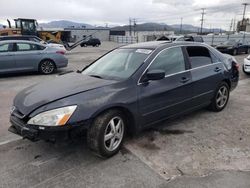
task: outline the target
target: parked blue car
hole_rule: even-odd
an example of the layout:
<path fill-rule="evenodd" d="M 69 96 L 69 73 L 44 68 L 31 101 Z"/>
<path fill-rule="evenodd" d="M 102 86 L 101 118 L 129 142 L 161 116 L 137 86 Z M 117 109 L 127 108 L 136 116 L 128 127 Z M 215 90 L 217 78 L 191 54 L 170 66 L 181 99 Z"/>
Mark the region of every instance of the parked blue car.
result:
<path fill-rule="evenodd" d="M 208 106 L 214 111 L 218 112 L 225 108 L 229 99 L 229 94 L 237 85 L 239 77 L 238 64 L 232 56 L 225 56 L 210 46 L 200 43 L 170 43 L 159 41 L 142 43 L 121 47 L 108 53 L 80 71 L 63 75 L 51 81 L 32 86 L 20 92 L 14 100 L 10 118 L 11 124 L 10 131 L 30 140 L 36 140 L 41 139 L 55 141 L 62 138 L 67 139 L 87 129 L 87 141 L 90 149 L 100 156 L 105 157 L 110 157 L 118 152 L 122 144 L 126 132 L 135 133 L 161 121 L 178 116 Z"/>
<path fill-rule="evenodd" d="M 37 42 L 28 41 L 24 40 L 7 40 L 3 41 L 0 41 L 0 74 L 7 73 L 25 72 L 38 71 L 43 74 L 50 74 L 54 72 L 58 68 L 66 67 L 68 63 L 68 59 L 65 56 L 65 50 L 58 48 L 50 47 Z"/>

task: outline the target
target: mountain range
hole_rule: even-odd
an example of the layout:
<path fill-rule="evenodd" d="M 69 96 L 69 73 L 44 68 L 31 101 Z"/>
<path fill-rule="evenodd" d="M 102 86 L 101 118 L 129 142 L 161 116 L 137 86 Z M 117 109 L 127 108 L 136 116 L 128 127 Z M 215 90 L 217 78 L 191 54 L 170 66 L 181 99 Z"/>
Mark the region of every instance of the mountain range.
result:
<path fill-rule="evenodd" d="M 83 23 L 79 23 L 66 20 L 61 20 L 59 21 L 53 21 L 46 23 L 39 23 L 39 27 L 48 28 L 68 28 L 72 27 L 77 28 L 93 28 L 95 27 L 89 24 Z"/>
<path fill-rule="evenodd" d="M 172 25 L 168 25 L 164 23 L 144 23 L 140 24 L 137 24 L 135 28 L 136 31 L 174 31 L 178 33 L 180 30 L 180 25 L 176 24 Z M 39 27 L 46 28 L 95 28 L 95 26 L 85 23 L 81 23 L 65 20 L 59 20 L 57 21 L 53 21 L 46 23 L 39 23 Z M 183 24 L 182 26 L 182 30 L 187 33 L 190 32 L 198 32 L 200 28 L 192 25 L 187 24 Z M 130 30 L 130 26 L 128 25 L 123 25 L 125 26 L 119 26 L 109 28 L 112 30 L 123 30 L 128 31 Z M 215 28 L 210 29 L 206 28 L 203 28 L 203 31 L 206 32 L 211 32 L 213 31 L 218 33 L 220 30 L 221 29 Z M 2 28 L 2 26 L 4 25 L 0 24 L 0 28 Z M 132 30 L 134 30 L 133 25 L 131 27 Z M 97 27 L 100 28 L 106 28 L 104 27 Z M 225 31 L 223 30 L 221 30 L 223 32 Z"/>

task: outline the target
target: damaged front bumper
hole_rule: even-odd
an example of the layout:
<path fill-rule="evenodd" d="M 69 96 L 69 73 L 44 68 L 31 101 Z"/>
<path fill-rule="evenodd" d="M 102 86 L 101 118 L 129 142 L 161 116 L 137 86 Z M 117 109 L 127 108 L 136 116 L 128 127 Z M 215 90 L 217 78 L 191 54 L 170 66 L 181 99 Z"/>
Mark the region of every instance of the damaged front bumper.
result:
<path fill-rule="evenodd" d="M 32 141 L 45 140 L 54 142 L 60 140 L 68 140 L 75 136 L 80 134 L 82 131 L 87 129 L 87 124 L 83 125 L 73 126 L 67 125 L 60 127 L 49 127 L 34 125 L 29 125 L 27 124 L 22 120 L 14 116 L 11 116 L 10 119 L 11 125 L 8 130 L 9 131 L 22 137 L 25 139 L 28 139 Z"/>

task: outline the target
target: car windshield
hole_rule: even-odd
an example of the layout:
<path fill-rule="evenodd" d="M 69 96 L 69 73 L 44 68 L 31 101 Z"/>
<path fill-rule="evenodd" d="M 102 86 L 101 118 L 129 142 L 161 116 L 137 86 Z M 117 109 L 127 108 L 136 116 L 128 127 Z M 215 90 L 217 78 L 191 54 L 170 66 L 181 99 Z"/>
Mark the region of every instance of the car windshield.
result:
<path fill-rule="evenodd" d="M 235 45 L 236 43 L 236 41 L 231 40 L 223 42 L 224 45 Z"/>
<path fill-rule="evenodd" d="M 113 51 L 104 56 L 88 67 L 81 73 L 83 74 L 103 79 L 118 80 L 124 80 L 128 78 L 142 65 L 144 61 L 149 55 L 152 51 L 153 50 L 145 49 L 117 49 Z"/>

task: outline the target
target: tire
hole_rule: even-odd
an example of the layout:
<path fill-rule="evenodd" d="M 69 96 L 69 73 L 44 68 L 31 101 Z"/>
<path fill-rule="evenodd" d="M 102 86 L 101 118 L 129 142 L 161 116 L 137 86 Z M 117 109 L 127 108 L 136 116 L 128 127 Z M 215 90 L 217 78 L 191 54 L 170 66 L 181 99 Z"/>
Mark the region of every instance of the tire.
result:
<path fill-rule="evenodd" d="M 125 121 L 125 117 L 120 111 L 116 110 L 110 110 L 106 112 L 105 112 L 97 117 L 95 119 L 89 129 L 87 133 L 87 139 L 88 147 L 97 155 L 104 158 L 108 158 L 111 157 L 117 153 L 120 149 L 124 139 L 125 135 L 126 124 Z M 118 124 L 120 125 L 118 129 Z M 105 134 L 106 136 L 106 141 L 105 138 Z"/>
<path fill-rule="evenodd" d="M 99 47 L 99 44 L 96 44 L 95 47 Z"/>
<path fill-rule="evenodd" d="M 238 52 L 237 49 L 234 49 L 232 55 L 235 56 L 239 53 Z"/>
<path fill-rule="evenodd" d="M 220 83 L 216 90 L 213 98 L 209 107 L 212 111 L 219 112 L 223 110 L 226 106 L 228 102 L 230 93 L 229 87 L 227 83 L 225 82 L 221 82 L 223 83 Z"/>
<path fill-rule="evenodd" d="M 46 75 L 51 74 L 55 71 L 56 67 L 53 61 L 51 60 L 43 60 L 39 65 L 39 71 L 41 74 L 45 74 Z"/>

